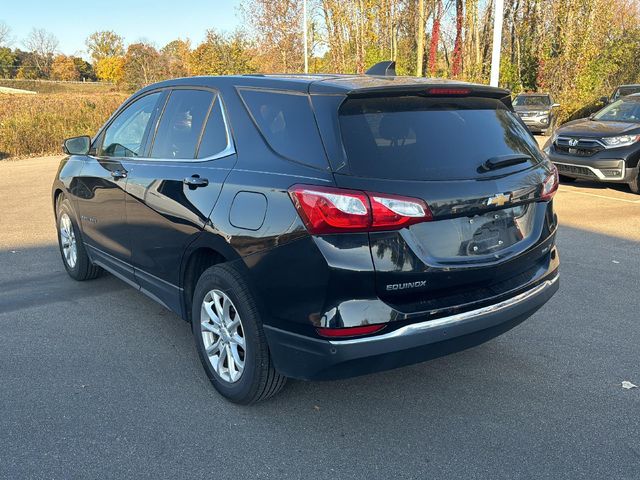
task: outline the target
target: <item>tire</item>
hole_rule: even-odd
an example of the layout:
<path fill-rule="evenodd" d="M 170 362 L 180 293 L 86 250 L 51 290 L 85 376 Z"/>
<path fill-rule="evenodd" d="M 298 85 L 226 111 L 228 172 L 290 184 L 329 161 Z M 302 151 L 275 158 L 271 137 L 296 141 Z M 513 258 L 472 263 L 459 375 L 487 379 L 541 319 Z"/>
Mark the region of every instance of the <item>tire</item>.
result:
<path fill-rule="evenodd" d="M 572 183 L 576 181 L 578 179 L 571 177 L 570 177 L 563 175 L 559 175 L 559 179 L 561 183 Z"/>
<path fill-rule="evenodd" d="M 100 267 L 93 265 L 87 254 L 82 238 L 81 233 L 76 223 L 72 205 L 68 199 L 63 196 L 61 196 L 56 205 L 56 223 L 59 248 L 64 267 L 71 278 L 78 281 L 90 280 L 99 276 L 102 270 Z"/>
<path fill-rule="evenodd" d="M 209 379 L 217 391 L 231 402 L 246 405 L 265 400 L 276 394 L 284 387 L 287 379 L 275 370 L 271 359 L 255 297 L 240 272 L 230 264 L 212 266 L 203 273 L 197 283 L 194 293 L 192 311 L 192 330 L 200 359 Z M 223 318 L 224 329 L 220 328 L 219 318 Z"/>
<path fill-rule="evenodd" d="M 632 193 L 639 194 L 640 194 L 640 171 L 638 175 L 631 183 L 630 181 L 628 185 Z"/>

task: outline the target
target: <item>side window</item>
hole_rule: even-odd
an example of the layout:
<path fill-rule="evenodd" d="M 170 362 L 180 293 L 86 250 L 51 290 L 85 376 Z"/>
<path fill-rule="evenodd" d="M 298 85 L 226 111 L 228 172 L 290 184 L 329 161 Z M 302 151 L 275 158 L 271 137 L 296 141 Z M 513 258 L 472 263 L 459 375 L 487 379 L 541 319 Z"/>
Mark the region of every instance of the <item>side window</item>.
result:
<path fill-rule="evenodd" d="M 101 148 L 98 154 L 101 156 L 114 157 L 135 157 L 141 155 L 146 133 L 157 102 L 161 95 L 160 91 L 145 96 L 137 100 L 120 113 L 107 129 L 104 134 L 104 140 Z"/>
<path fill-rule="evenodd" d="M 227 147 L 229 142 L 220 99 L 217 95 L 206 123 L 201 142 L 198 151 L 197 158 L 204 158 L 212 156 L 224 151 Z"/>
<path fill-rule="evenodd" d="M 151 154 L 151 158 L 182 159 L 194 159 L 196 152 L 196 147 L 200 138 L 205 120 L 214 97 L 212 92 L 201 90 L 183 90 L 179 89 L 172 91 L 159 124 L 153 145 Z"/>
<path fill-rule="evenodd" d="M 241 89 L 240 94 L 263 137 L 274 151 L 285 158 L 323 169 L 328 166 L 324 151 L 308 95 Z"/>

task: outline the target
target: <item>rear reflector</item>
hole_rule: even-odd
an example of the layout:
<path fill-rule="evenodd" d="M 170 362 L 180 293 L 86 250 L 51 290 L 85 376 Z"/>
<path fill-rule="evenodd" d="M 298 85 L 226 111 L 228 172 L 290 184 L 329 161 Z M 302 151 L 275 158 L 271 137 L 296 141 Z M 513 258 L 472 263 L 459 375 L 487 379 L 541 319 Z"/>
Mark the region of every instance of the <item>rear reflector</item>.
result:
<path fill-rule="evenodd" d="M 471 89 L 467 88 L 430 88 L 427 92 L 431 95 L 454 96 L 462 96 L 471 94 Z"/>
<path fill-rule="evenodd" d="M 317 328 L 318 335 L 334 338 L 339 337 L 347 337 L 360 336 L 374 333 L 383 329 L 387 325 L 383 324 L 376 325 L 370 325 L 354 327 L 340 328 Z"/>
<path fill-rule="evenodd" d="M 559 176 L 557 168 L 553 163 L 552 166 L 553 172 L 546 179 L 542 184 L 542 189 L 541 200 L 548 201 L 552 199 L 557 191 L 559 187 Z"/>
<path fill-rule="evenodd" d="M 432 214 L 426 203 L 420 199 L 386 194 L 382 194 L 330 187 L 295 185 L 289 189 L 290 196 L 308 231 L 313 234 L 319 234 L 357 232 L 400 229 L 416 223 L 433 220 Z"/>

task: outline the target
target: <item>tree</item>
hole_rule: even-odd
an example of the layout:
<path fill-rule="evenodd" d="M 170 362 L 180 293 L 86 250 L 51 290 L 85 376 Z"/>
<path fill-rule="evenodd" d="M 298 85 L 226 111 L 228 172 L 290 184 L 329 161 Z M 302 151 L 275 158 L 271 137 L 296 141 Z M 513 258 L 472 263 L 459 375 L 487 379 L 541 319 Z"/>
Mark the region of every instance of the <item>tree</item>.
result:
<path fill-rule="evenodd" d="M 189 75 L 189 59 L 191 52 L 191 45 L 189 40 L 184 40 L 179 39 L 172 41 L 163 47 L 160 52 L 161 56 L 163 75 L 169 78 L 183 77 Z"/>
<path fill-rule="evenodd" d="M 281 73 L 302 72 L 304 63 L 303 44 L 301 32 L 302 24 L 302 2 L 297 0 L 244 0 L 240 7 L 244 17 L 254 33 L 254 38 L 260 45 L 260 49 L 256 52 L 261 69 L 269 73 L 277 72 Z"/>
<path fill-rule="evenodd" d="M 118 84 L 122 82 L 124 78 L 124 58 L 117 56 L 111 56 L 109 57 L 104 57 L 97 61 L 95 68 L 95 75 L 101 80 Z"/>
<path fill-rule="evenodd" d="M 31 54 L 33 63 L 37 70 L 37 76 L 46 78 L 50 75 L 50 70 L 54 55 L 58 47 L 58 40 L 53 34 L 43 29 L 36 29 L 35 27 L 24 41 L 24 44 Z"/>
<path fill-rule="evenodd" d="M 123 38 L 112 31 L 97 31 L 90 35 L 85 42 L 86 46 L 94 64 L 96 64 L 101 58 L 110 57 L 123 56 L 125 53 Z"/>
<path fill-rule="evenodd" d="M 93 66 L 82 58 L 76 56 L 72 56 L 73 61 L 78 72 L 81 80 L 85 80 L 94 81 L 97 79 Z"/>
<path fill-rule="evenodd" d="M 0 47 L 4 47 L 8 46 L 11 42 L 11 30 L 9 26 L 4 22 L 0 20 Z"/>
<path fill-rule="evenodd" d="M 244 73 L 250 73 L 256 71 L 252 59 L 253 55 L 248 41 L 242 33 L 236 32 L 230 36 L 226 36 L 214 30 L 208 30 L 205 41 L 192 51 L 189 58 L 189 69 L 193 75 L 220 75 Z"/>
<path fill-rule="evenodd" d="M 61 54 L 56 56 L 53 60 L 51 67 L 51 78 L 55 80 L 68 81 L 76 81 L 80 80 L 80 73 L 77 68 L 73 58 Z"/>
<path fill-rule="evenodd" d="M 464 14 L 463 5 L 463 0 L 456 0 L 456 32 L 451 72 L 454 77 L 459 76 L 462 72 L 462 47 Z"/>
<path fill-rule="evenodd" d="M 10 48 L 4 47 L 0 47 L 0 77 L 5 78 L 9 78 L 13 76 L 15 72 L 14 71 L 16 68 L 17 56 L 12 52 Z"/>
<path fill-rule="evenodd" d="M 151 45 L 143 42 L 132 44 L 128 47 L 125 55 L 123 68 L 124 72 L 124 80 L 129 88 L 133 90 L 145 85 L 158 81 L 161 77 L 161 71 L 159 63 L 160 56 L 156 49 Z"/>

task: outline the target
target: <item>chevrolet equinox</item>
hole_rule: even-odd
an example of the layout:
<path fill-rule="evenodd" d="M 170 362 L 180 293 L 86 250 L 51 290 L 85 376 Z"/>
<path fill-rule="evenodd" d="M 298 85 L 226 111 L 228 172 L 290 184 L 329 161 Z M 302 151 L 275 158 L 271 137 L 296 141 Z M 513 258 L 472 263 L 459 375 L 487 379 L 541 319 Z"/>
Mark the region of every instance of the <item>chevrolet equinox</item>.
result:
<path fill-rule="evenodd" d="M 309 380 L 344 378 L 408 365 L 475 346 L 509 330 L 533 314 L 557 291 L 559 259 L 555 244 L 557 222 L 552 199 L 559 183 L 556 169 L 543 154 L 512 107 L 509 91 L 475 84 L 395 76 L 390 65 L 366 75 L 258 75 L 182 78 L 150 85 L 131 96 L 93 137 L 68 138 L 52 191 L 61 258 L 70 277 L 88 281 L 106 270 L 190 322 L 200 359 L 213 386 L 229 401 L 246 404 L 265 399 L 280 391 L 288 377 Z"/>

